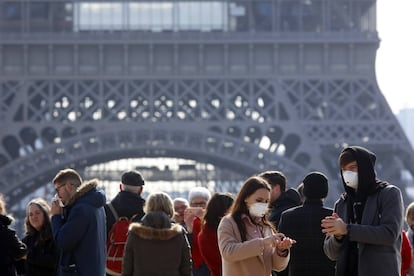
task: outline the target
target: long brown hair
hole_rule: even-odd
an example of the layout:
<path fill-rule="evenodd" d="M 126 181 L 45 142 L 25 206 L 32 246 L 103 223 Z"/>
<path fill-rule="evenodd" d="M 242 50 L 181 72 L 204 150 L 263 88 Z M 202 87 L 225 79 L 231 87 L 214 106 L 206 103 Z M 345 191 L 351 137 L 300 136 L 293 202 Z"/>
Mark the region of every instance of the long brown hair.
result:
<path fill-rule="evenodd" d="M 205 224 L 212 228 L 213 230 L 217 230 L 219 224 L 221 219 L 226 213 L 232 205 L 234 201 L 234 196 L 229 193 L 215 193 L 209 201 L 207 205 L 205 214 L 203 218 L 203 224 Z"/>
<path fill-rule="evenodd" d="M 263 178 L 256 176 L 252 176 L 245 181 L 240 190 L 233 205 L 233 207 L 231 211 L 231 215 L 234 219 L 237 225 L 240 232 L 241 236 L 243 242 L 247 240 L 246 237 L 247 232 L 245 225 L 242 220 L 242 215 L 244 214 L 250 216 L 247 204 L 245 203 L 245 199 L 260 189 L 265 189 L 271 191 L 269 184 Z M 261 220 L 262 224 L 268 226 L 272 228 L 275 233 L 277 231 L 268 219 L 266 215 Z"/>
<path fill-rule="evenodd" d="M 35 235 L 38 231 L 39 233 L 39 242 L 43 243 L 53 239 L 53 237 L 51 229 L 50 208 L 46 201 L 44 199 L 40 198 L 35 198 L 28 203 L 27 208 L 27 214 L 25 220 L 26 235 Z M 29 218 L 29 208 L 31 205 L 35 205 L 39 207 L 43 214 L 44 218 L 44 222 L 39 231 L 34 228 L 30 223 Z"/>

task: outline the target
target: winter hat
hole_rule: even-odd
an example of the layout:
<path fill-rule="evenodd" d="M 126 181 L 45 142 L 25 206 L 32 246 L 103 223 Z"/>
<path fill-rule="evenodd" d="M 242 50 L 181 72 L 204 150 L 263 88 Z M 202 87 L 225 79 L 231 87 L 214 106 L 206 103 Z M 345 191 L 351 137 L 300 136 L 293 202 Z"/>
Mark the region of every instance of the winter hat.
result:
<path fill-rule="evenodd" d="M 140 173 L 136 171 L 128 171 L 124 173 L 123 172 L 121 179 L 122 184 L 132 186 L 140 186 L 144 185 L 144 179 Z"/>
<path fill-rule="evenodd" d="M 311 199 L 319 199 L 324 198 L 327 196 L 328 192 L 328 180 L 326 176 L 322 173 L 318 172 L 312 172 L 307 175 L 306 176 L 303 181 L 303 192 L 305 197 Z"/>

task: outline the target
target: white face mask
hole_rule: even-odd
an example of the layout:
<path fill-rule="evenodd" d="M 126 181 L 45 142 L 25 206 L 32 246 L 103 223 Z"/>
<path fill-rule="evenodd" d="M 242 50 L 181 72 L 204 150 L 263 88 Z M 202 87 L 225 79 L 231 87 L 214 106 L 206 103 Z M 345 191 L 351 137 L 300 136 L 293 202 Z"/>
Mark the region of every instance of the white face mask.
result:
<path fill-rule="evenodd" d="M 352 189 L 357 189 L 358 185 L 358 173 L 351 171 L 343 171 L 342 173 L 345 184 L 349 187 L 354 188 Z"/>
<path fill-rule="evenodd" d="M 268 209 L 268 205 L 267 203 L 263 203 L 257 202 L 253 204 L 249 207 L 249 212 L 251 216 L 256 217 L 263 217 L 266 213 Z"/>

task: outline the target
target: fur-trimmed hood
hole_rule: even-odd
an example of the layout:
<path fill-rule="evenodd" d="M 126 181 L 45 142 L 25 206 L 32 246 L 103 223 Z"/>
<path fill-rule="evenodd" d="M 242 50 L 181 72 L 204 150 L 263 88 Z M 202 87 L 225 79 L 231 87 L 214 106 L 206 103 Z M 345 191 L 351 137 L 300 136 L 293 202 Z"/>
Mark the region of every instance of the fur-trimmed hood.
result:
<path fill-rule="evenodd" d="M 134 234 L 143 239 L 152 240 L 169 240 L 173 238 L 178 235 L 183 234 L 183 229 L 180 225 L 172 223 L 170 228 L 159 229 L 143 225 L 142 223 L 132 223 L 129 228 L 130 232 Z"/>
<path fill-rule="evenodd" d="M 97 191 L 98 182 L 97 178 L 84 183 L 80 186 L 78 187 L 76 191 L 71 197 L 68 201 L 68 203 L 64 206 L 68 207 L 73 206 L 75 202 L 80 201 L 84 201 L 91 205 L 92 205 L 98 208 L 104 206 L 106 202 L 106 198 L 105 194 L 101 191 Z"/>
<path fill-rule="evenodd" d="M 132 223 L 129 228 L 130 232 L 134 234 L 143 239 L 152 240 L 169 240 L 180 234 L 183 234 L 183 229 L 181 225 L 173 223 L 171 223 L 170 219 L 164 212 L 158 211 L 153 211 L 146 214 L 142 219 L 140 223 Z"/>

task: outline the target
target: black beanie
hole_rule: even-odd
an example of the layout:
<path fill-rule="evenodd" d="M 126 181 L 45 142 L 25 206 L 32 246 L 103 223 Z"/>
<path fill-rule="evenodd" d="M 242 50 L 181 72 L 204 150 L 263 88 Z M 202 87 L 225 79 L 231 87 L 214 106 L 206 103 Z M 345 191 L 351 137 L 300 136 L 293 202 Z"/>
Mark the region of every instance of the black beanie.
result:
<path fill-rule="evenodd" d="M 318 172 L 311 172 L 304 178 L 303 183 L 304 184 L 303 191 L 305 197 L 311 199 L 321 199 L 326 197 L 328 193 L 328 180 L 326 176 L 322 173 Z"/>

